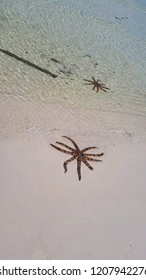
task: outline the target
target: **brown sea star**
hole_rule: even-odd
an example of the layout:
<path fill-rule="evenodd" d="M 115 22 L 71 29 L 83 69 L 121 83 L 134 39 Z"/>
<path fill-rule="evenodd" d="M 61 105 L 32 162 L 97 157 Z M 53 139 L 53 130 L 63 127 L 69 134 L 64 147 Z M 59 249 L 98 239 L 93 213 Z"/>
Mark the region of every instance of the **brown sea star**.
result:
<path fill-rule="evenodd" d="M 105 93 L 107 89 L 108 89 L 110 88 L 106 87 L 104 83 L 100 83 L 100 81 L 98 80 L 96 81 L 94 77 L 91 78 L 94 80 L 90 80 L 84 79 L 84 81 L 89 82 L 84 84 L 87 85 L 93 85 L 92 91 L 93 90 L 96 88 L 97 88 L 96 92 L 100 91 L 98 90 L 100 89 L 104 91 Z"/>
<path fill-rule="evenodd" d="M 64 165 L 63 163 L 65 174 L 67 171 L 67 164 L 72 161 L 76 159 L 77 159 L 77 171 L 79 180 L 81 180 L 81 162 L 82 162 L 91 170 L 93 170 L 93 167 L 87 162 L 90 161 L 95 161 L 100 162 L 103 160 L 95 159 L 91 158 L 94 157 L 98 157 L 103 156 L 104 153 L 96 154 L 86 154 L 85 152 L 91 149 L 94 149 L 98 147 L 91 146 L 93 147 L 88 147 L 81 150 L 80 150 L 78 146 L 70 137 L 66 136 L 61 136 L 71 141 L 73 144 L 75 148 L 75 149 L 63 143 L 56 141 L 56 143 L 68 149 L 69 150 L 65 150 L 61 148 L 54 145 L 55 144 L 49 144 L 52 146 L 56 149 L 62 152 L 67 154 L 72 155 L 72 157 L 64 162 Z"/>

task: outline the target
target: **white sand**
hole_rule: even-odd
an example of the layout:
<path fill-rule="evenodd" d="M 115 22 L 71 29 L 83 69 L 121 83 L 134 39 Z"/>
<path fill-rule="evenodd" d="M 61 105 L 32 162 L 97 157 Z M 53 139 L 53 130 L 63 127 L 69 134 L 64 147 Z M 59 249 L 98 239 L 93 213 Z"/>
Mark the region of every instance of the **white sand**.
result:
<path fill-rule="evenodd" d="M 82 181 L 78 181 L 75 162 L 70 163 L 68 167 L 68 171 L 65 175 L 62 164 L 69 157 L 53 149 L 43 137 L 34 136 L 29 139 L 25 138 L 20 138 L 16 140 L 6 141 L 0 143 L 0 171 L 1 175 L 0 180 L 1 191 L 0 200 L 0 223 L 1 227 L 0 234 L 0 259 L 146 259 L 146 244 L 145 240 L 146 232 L 145 216 L 146 210 L 146 174 L 145 170 L 146 162 L 146 145 L 142 144 L 126 144 L 118 146 L 109 147 L 105 152 L 102 163 L 93 163 L 94 171 L 88 170 L 86 166 L 82 166 Z M 74 140 L 79 144 L 77 137 Z"/>

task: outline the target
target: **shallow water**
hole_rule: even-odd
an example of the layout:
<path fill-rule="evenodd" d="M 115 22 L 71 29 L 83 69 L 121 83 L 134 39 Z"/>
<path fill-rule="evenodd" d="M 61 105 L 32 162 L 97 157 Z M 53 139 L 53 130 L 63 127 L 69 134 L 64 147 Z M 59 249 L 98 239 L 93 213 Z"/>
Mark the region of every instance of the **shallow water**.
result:
<path fill-rule="evenodd" d="M 146 4 L 145 0 L 120 0 L 118 1 L 125 5 L 138 10 L 143 11 L 141 12 L 146 13 Z"/>
<path fill-rule="evenodd" d="M 63 109 L 59 109 L 63 115 L 65 107 L 75 114 L 73 110 L 78 110 L 78 118 L 88 110 L 88 120 L 95 118 L 95 114 L 99 115 L 99 111 L 120 114 L 136 114 L 145 118 L 146 114 L 146 84 L 145 80 L 146 72 L 146 51 L 145 46 L 146 32 L 144 26 L 146 18 L 144 6 L 141 10 L 140 1 L 131 1 L 116 1 L 112 0 L 108 1 L 87 0 L 73 1 L 63 0 L 59 1 L 55 0 L 30 1 L 16 0 L 12 1 L 8 0 L 2 0 L 0 6 L 0 32 L 1 44 L 0 48 L 13 53 L 18 56 L 54 73 L 57 77 L 55 79 L 1 52 L 0 53 L 1 72 L 0 79 L 0 96 L 3 103 L 5 96 L 7 104 L 8 97 L 15 97 L 22 100 L 26 100 L 44 105 L 49 103 L 49 109 L 53 111 L 54 104 L 59 104 Z M 106 93 L 101 91 L 97 93 L 92 91 L 92 87 L 84 85 L 83 78 L 90 79 L 93 76 L 107 85 L 110 89 Z"/>

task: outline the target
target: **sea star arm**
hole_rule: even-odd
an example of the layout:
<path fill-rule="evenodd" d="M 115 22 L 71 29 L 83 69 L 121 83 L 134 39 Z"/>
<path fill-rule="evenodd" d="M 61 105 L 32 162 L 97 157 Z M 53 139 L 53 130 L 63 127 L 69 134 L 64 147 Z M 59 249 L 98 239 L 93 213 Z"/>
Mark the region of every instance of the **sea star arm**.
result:
<path fill-rule="evenodd" d="M 79 152 L 79 147 L 77 145 L 70 137 L 66 136 L 61 136 L 71 141 L 75 147 L 77 151 L 78 150 Z"/>
<path fill-rule="evenodd" d="M 105 89 L 109 89 L 110 88 L 106 87 L 107 86 L 103 83 L 100 83 L 101 86 L 107 88 Z"/>
<path fill-rule="evenodd" d="M 74 149 L 63 143 L 56 141 L 56 143 L 61 145 L 65 147 L 71 151 L 74 152 L 72 151 L 76 151 Z"/>
<path fill-rule="evenodd" d="M 77 171 L 79 180 L 81 180 L 81 159 L 79 158 L 77 158 Z"/>
<path fill-rule="evenodd" d="M 109 88 L 104 85 L 106 84 L 100 84 L 100 89 L 106 92 L 106 90 L 109 90 Z"/>
<path fill-rule="evenodd" d="M 84 85 L 93 85 L 93 84 L 92 80 L 90 83 L 84 83 Z"/>
<path fill-rule="evenodd" d="M 83 84 L 85 85 L 93 85 L 95 83 L 93 81 L 85 79 L 82 79 L 86 82 L 88 82 Z"/>
<path fill-rule="evenodd" d="M 105 92 L 108 92 L 104 89 L 106 88 L 100 87 L 101 90 Z M 99 90 L 99 89 L 98 88 L 98 90 Z"/>
<path fill-rule="evenodd" d="M 90 83 L 94 83 L 93 82 L 92 80 L 84 79 L 83 80 Z"/>
<path fill-rule="evenodd" d="M 67 151 L 54 145 L 55 144 L 49 144 L 52 146 L 56 149 L 64 153 L 72 155 L 72 152 L 71 151 Z"/>
<path fill-rule="evenodd" d="M 88 147 L 81 150 L 82 154 L 83 153 L 91 149 L 93 149 L 97 148 L 98 149 L 97 147 L 93 146 L 92 147 Z"/>
<path fill-rule="evenodd" d="M 93 82 L 96 83 L 96 81 L 94 77 L 92 75 Z M 97 81 L 98 83 L 98 80 Z"/>
<path fill-rule="evenodd" d="M 104 155 L 104 153 L 99 153 L 101 154 L 84 154 L 85 156 L 90 157 L 91 156 L 92 157 L 99 156 L 99 157 Z"/>
<path fill-rule="evenodd" d="M 94 85 L 92 89 L 93 91 L 96 87 L 97 88 L 96 92 L 100 91 L 99 90 L 99 87 L 96 85 Z"/>
<path fill-rule="evenodd" d="M 91 170 L 93 170 L 93 167 L 84 159 L 82 159 L 83 163 Z"/>
<path fill-rule="evenodd" d="M 75 156 L 72 157 L 64 162 L 63 167 L 64 165 L 64 171 L 66 174 L 67 170 L 67 164 L 72 161 L 77 157 Z"/>
<path fill-rule="evenodd" d="M 85 156 L 85 160 L 91 161 L 102 162 L 102 160 L 94 159 L 93 159 L 89 157 Z"/>

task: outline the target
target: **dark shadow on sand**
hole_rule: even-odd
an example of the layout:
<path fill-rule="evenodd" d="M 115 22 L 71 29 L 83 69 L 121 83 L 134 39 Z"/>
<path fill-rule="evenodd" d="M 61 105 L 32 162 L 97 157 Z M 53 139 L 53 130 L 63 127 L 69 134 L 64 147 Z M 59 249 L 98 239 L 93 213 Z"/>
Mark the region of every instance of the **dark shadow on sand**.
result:
<path fill-rule="evenodd" d="M 20 61 L 28 65 L 29 66 L 30 66 L 36 69 L 49 75 L 54 78 L 55 78 L 58 76 L 45 69 L 40 67 L 41 66 L 38 66 L 29 61 L 14 54 L 6 50 L 0 48 L 0 51 L 9 56 L 15 58 L 15 59 Z"/>

